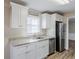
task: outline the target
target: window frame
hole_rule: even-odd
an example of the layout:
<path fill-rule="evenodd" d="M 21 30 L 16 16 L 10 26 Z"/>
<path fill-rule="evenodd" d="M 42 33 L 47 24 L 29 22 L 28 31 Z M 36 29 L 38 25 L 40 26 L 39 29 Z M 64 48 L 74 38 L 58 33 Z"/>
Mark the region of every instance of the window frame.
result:
<path fill-rule="evenodd" d="M 27 35 L 34 35 L 35 34 L 36 35 L 40 33 L 41 31 L 41 21 L 40 16 L 30 15 L 27 16 L 26 24 L 26 29 Z M 30 22 L 28 25 L 27 20 L 28 22 L 28 17 L 32 17 L 30 16 L 35 17 L 39 18 L 38 19 L 38 23 L 40 24 L 36 25 L 37 24 L 32 25 Z M 27 31 L 29 30 L 27 28 L 29 28 L 27 27 L 31 28 L 35 26 L 38 26 L 38 30 L 39 28 L 38 32 L 33 33 L 31 29 L 31 33 Z M 33 19 L 37 20 L 34 18 L 33 18 Z M 30 26 L 30 27 L 29 27 L 29 26 Z"/>

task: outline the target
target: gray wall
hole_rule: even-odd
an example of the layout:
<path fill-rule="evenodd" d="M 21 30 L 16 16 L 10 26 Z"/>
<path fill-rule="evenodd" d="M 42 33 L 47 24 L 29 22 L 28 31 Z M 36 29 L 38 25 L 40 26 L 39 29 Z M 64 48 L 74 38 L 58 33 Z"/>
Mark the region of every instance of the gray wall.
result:
<path fill-rule="evenodd" d="M 69 33 L 75 33 L 75 22 L 71 21 L 69 21 Z"/>
<path fill-rule="evenodd" d="M 70 19 L 69 22 L 69 40 L 75 40 L 75 19 Z"/>

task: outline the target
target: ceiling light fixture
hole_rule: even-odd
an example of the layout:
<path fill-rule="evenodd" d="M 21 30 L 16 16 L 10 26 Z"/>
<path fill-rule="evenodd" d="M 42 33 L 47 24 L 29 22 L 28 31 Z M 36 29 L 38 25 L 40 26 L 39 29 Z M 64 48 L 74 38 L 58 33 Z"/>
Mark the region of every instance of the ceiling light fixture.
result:
<path fill-rule="evenodd" d="M 69 0 L 63 0 L 65 4 L 66 3 L 69 3 Z"/>
<path fill-rule="evenodd" d="M 69 3 L 69 0 L 57 0 L 55 1 L 61 4 L 65 4 Z"/>
<path fill-rule="evenodd" d="M 70 2 L 69 0 L 52 0 L 50 1 L 56 2 L 60 4 L 66 4 Z"/>

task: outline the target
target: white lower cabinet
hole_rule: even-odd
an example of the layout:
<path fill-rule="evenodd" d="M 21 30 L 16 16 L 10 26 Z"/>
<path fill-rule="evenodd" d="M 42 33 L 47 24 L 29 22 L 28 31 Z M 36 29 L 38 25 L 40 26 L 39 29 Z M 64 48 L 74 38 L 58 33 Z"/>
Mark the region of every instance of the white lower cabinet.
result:
<path fill-rule="evenodd" d="M 49 48 L 45 47 L 40 47 L 42 48 L 38 48 L 37 54 L 38 52 L 37 56 L 38 54 L 37 59 L 41 59 L 45 58 L 48 54 L 48 50 L 47 49 Z"/>
<path fill-rule="evenodd" d="M 37 53 L 37 59 L 42 59 L 46 57 L 49 53 L 49 41 L 48 40 L 44 40 L 44 41 L 37 42 L 37 51 L 36 49 Z"/>
<path fill-rule="evenodd" d="M 34 50 L 35 50 L 35 46 L 32 42 L 32 44 L 28 44 L 19 46 L 11 46 L 10 53 L 11 51 L 11 59 L 35 59 L 35 55 Z"/>
<path fill-rule="evenodd" d="M 11 58 L 9 59 L 41 59 L 45 57 L 49 54 L 49 40 L 43 40 L 45 41 L 41 41 L 28 44 L 19 46 L 11 46 L 10 51 L 11 55 L 10 53 L 11 57 L 10 55 Z"/>

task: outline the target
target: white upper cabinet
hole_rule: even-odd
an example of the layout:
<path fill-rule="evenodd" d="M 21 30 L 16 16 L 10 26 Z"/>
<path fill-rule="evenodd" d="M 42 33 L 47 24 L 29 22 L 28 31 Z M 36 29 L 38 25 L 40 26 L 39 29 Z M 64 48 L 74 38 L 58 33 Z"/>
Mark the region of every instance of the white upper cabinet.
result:
<path fill-rule="evenodd" d="M 60 15 L 56 13 L 55 16 L 56 17 L 56 21 L 63 21 L 64 16 Z"/>
<path fill-rule="evenodd" d="M 55 38 L 56 37 L 55 32 L 56 28 L 55 30 L 55 16 L 56 15 L 52 14 L 48 25 L 49 27 L 47 33 L 47 35 L 52 37 Z"/>
<path fill-rule="evenodd" d="M 27 18 L 28 12 L 28 8 L 18 4 L 14 3 L 11 2 L 12 13 L 10 14 L 12 14 L 11 17 L 11 28 L 25 28 L 25 21 Z"/>
<path fill-rule="evenodd" d="M 49 28 L 49 24 L 48 26 L 50 19 L 50 15 L 45 13 L 46 14 L 43 14 L 41 15 L 42 19 L 42 29 L 46 29 Z"/>
<path fill-rule="evenodd" d="M 55 38 L 55 22 L 56 16 L 54 14 L 50 15 L 50 14 L 45 13 L 43 14 L 42 15 L 42 29 L 47 29 L 47 35 Z"/>
<path fill-rule="evenodd" d="M 63 19 L 64 17 L 56 13 L 54 14 L 52 14 L 50 20 L 48 21 L 49 23 L 48 22 L 49 29 L 48 27 L 47 35 L 52 37 L 55 38 L 56 38 L 56 21 L 63 21 Z"/>
<path fill-rule="evenodd" d="M 27 18 L 28 14 L 28 8 L 22 6 L 21 11 L 21 15 L 20 13 L 21 17 L 20 19 L 22 20 L 20 20 L 21 24 L 20 22 L 21 27 L 25 28 Z"/>

